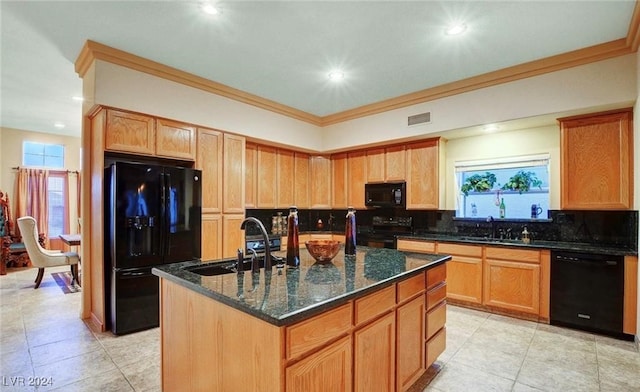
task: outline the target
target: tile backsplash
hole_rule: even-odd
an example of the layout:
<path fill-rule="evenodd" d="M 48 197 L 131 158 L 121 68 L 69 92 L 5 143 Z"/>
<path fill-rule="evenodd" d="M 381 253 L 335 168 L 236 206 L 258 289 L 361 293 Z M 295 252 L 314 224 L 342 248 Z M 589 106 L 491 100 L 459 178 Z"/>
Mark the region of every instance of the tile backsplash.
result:
<path fill-rule="evenodd" d="M 496 220 L 493 224 L 497 232 L 509 232 L 512 237 L 519 238 L 525 225 L 534 240 L 573 242 L 598 244 L 615 247 L 638 249 L 638 211 L 594 211 L 550 210 L 547 219 L 532 220 L 526 219 L 510 219 Z M 415 234 L 435 234 L 477 236 L 481 237 L 490 236 L 492 231 L 492 223 L 483 218 L 455 218 L 455 211 L 446 210 L 430 211 L 422 211 L 387 208 L 356 210 L 358 231 L 370 231 L 373 216 L 409 216 L 413 218 L 413 229 Z M 345 225 L 346 209 L 324 210 L 301 209 L 298 213 L 300 232 L 322 231 L 343 232 Z M 266 229 L 270 232 L 272 217 L 280 211 L 284 216 L 288 216 L 288 209 L 248 209 L 245 215 L 259 218 L 265 225 Z M 259 234 L 252 224 L 247 230 L 249 234 Z M 322 228 L 318 226 L 318 220 L 322 221 Z"/>

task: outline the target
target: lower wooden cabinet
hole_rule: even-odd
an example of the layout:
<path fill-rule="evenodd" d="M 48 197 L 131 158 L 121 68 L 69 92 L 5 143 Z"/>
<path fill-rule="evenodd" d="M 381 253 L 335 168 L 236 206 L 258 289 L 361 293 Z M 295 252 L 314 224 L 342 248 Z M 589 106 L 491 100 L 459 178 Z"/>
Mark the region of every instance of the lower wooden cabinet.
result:
<path fill-rule="evenodd" d="M 222 236 L 223 232 L 222 223 L 222 216 L 219 214 L 202 214 L 201 231 L 202 232 L 201 239 L 201 260 L 214 260 L 222 258 Z"/>
<path fill-rule="evenodd" d="M 515 249 L 495 247 L 486 247 L 486 255 L 484 277 L 484 305 L 498 307 L 502 309 L 517 311 L 534 315 L 538 315 L 540 311 L 540 251 L 535 250 Z"/>
<path fill-rule="evenodd" d="M 449 254 L 453 257 L 447 264 L 448 275 L 447 280 L 447 294 L 448 298 L 479 304 L 482 304 L 483 284 L 483 271 L 482 246 L 465 245 L 442 243 L 438 243 L 438 253 Z"/>
<path fill-rule="evenodd" d="M 398 391 L 403 391 L 407 389 L 422 375 L 425 368 L 424 338 L 425 322 L 425 300 L 424 296 L 420 296 L 397 308 L 397 335 L 398 339 L 397 344 L 396 360 L 397 388 Z"/>
<path fill-rule="evenodd" d="M 395 386 L 395 333 L 396 329 L 395 316 L 392 312 L 374 322 L 354 332 L 354 391 L 358 392 L 381 391 L 393 391 Z"/>
<path fill-rule="evenodd" d="M 325 391 L 348 391 L 352 390 L 352 357 L 351 348 L 352 346 L 350 338 L 344 338 L 317 353 L 302 360 L 286 368 L 286 391 L 324 392 Z M 277 367 L 275 365 L 273 371 L 276 371 Z"/>
<path fill-rule="evenodd" d="M 223 236 L 222 243 L 222 258 L 236 257 L 238 248 L 244 249 L 245 246 L 244 241 L 244 231 L 240 229 L 241 224 L 244 219 L 244 215 L 232 214 L 224 214 L 222 217 Z"/>

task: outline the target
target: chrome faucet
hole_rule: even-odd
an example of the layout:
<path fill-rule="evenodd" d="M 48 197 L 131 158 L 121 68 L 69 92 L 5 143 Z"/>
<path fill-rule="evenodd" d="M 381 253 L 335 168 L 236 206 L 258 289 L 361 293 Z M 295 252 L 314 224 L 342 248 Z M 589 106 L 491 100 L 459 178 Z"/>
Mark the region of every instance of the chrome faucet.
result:
<path fill-rule="evenodd" d="M 245 230 L 246 224 L 249 222 L 254 222 L 261 232 L 264 240 L 265 246 L 265 256 L 264 265 L 265 271 L 271 271 L 272 266 L 270 246 L 269 239 L 266 229 L 261 221 L 254 217 L 246 217 L 242 222 L 240 228 L 241 230 Z"/>

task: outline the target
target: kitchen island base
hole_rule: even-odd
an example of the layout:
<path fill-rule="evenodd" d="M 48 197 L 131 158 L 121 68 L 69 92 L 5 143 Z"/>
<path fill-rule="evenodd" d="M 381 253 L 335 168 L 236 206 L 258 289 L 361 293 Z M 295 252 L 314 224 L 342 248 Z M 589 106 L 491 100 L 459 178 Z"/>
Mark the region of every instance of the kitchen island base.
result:
<path fill-rule="evenodd" d="M 442 263 L 405 275 L 396 281 L 385 282 L 354 298 L 337 299 L 331 308 L 289 324 L 277 325 L 209 297 L 173 281 L 161 277 L 161 333 L 162 391 L 368 391 L 381 388 L 386 391 L 406 391 L 422 376 L 445 348 L 446 295 L 446 263 Z"/>

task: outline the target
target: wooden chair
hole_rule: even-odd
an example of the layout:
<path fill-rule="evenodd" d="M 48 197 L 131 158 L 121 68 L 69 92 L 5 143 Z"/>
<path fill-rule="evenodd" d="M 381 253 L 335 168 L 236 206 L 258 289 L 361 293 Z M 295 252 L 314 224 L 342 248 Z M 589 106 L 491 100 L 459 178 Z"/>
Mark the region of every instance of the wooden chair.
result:
<path fill-rule="evenodd" d="M 22 242 L 20 236 L 16 236 L 14 231 L 15 225 L 11 217 L 9 201 L 8 195 L 0 190 L 0 275 L 6 275 L 8 266 L 30 266 L 31 262 L 25 246 Z M 38 239 L 39 243 L 44 247 L 45 235 L 41 234 Z"/>

